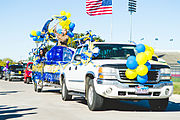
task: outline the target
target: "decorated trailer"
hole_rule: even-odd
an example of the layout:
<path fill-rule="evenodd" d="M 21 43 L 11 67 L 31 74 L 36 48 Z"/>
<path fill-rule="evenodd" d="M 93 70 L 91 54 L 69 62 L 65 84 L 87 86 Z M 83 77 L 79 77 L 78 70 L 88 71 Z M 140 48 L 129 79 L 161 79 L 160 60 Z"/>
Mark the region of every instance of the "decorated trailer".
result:
<path fill-rule="evenodd" d="M 74 53 L 73 49 L 61 46 L 54 46 L 51 50 L 47 52 L 46 56 L 47 58 L 43 60 L 36 59 L 36 63 L 35 61 L 32 67 L 32 79 L 34 83 L 34 90 L 38 92 L 42 91 L 43 87 L 49 86 L 60 87 L 60 75 L 64 68 L 71 60 Z"/>

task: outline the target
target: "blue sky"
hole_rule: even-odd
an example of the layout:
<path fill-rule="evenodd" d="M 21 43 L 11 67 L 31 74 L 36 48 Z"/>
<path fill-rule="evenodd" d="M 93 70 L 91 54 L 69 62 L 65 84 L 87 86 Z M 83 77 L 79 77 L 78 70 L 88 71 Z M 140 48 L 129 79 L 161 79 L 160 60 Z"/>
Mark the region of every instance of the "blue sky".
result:
<path fill-rule="evenodd" d="M 107 41 L 110 41 L 111 21 L 111 16 L 113 19 L 113 37 L 112 42 L 126 42 L 129 40 L 130 22 L 130 16 L 128 10 L 128 0 L 113 0 L 113 16 L 109 15 L 95 16 L 93 17 L 86 14 L 85 4 L 85 0 L 2 0 L 0 3 L 1 4 L 0 11 L 0 17 L 1 15 L 0 24 L 0 59 L 8 57 L 15 60 L 26 59 L 28 56 L 28 52 L 36 45 L 29 36 L 31 30 L 41 30 L 45 22 L 49 19 L 54 15 L 58 15 L 63 10 L 72 14 L 70 20 L 76 24 L 74 32 L 83 33 L 88 30 L 92 30 L 94 34 L 98 35 Z M 156 49 L 176 50 L 180 50 L 180 14 L 180 7 L 179 9 L 180 0 L 137 0 L 137 12 L 133 16 L 133 40 L 139 43 L 141 38 L 144 38 L 144 43 L 150 45 Z M 155 41 L 155 37 L 159 39 L 158 41 Z M 168 41 L 171 39 L 175 40 L 172 42 Z"/>

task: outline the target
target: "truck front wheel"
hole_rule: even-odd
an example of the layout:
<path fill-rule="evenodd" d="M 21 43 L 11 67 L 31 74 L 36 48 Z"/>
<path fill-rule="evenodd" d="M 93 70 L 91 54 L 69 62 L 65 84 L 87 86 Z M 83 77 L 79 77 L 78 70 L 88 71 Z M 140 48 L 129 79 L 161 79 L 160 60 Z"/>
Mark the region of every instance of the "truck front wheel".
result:
<path fill-rule="evenodd" d="M 31 81 L 31 78 L 29 77 L 27 79 L 26 77 L 26 82 L 28 85 Z"/>
<path fill-rule="evenodd" d="M 157 99 L 153 100 L 149 100 L 150 109 L 153 111 L 165 111 L 168 105 L 169 98 L 165 98 L 167 99 L 159 99 L 155 100 Z"/>
<path fill-rule="evenodd" d="M 62 100 L 67 101 L 72 99 L 72 95 L 68 95 L 68 90 L 66 86 L 65 81 L 63 79 L 62 86 L 62 95 L 61 93 L 62 96 Z"/>
<path fill-rule="evenodd" d="M 90 80 L 88 85 L 87 94 L 87 102 L 88 106 L 91 111 L 102 110 L 103 105 L 104 101 L 104 98 L 96 93 L 95 89 L 94 88 L 93 80 Z"/>

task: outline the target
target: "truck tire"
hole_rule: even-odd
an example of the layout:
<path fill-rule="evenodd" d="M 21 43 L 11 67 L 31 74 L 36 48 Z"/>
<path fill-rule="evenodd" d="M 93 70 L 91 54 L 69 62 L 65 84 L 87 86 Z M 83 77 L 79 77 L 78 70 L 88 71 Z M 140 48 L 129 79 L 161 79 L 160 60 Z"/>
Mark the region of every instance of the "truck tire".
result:
<path fill-rule="evenodd" d="M 27 79 L 26 77 L 26 82 L 28 85 L 31 81 L 31 78 L 29 77 Z"/>
<path fill-rule="evenodd" d="M 42 87 L 40 88 L 38 88 L 38 86 L 36 82 L 34 82 L 34 91 L 37 92 L 41 92 L 42 91 Z"/>
<path fill-rule="evenodd" d="M 35 80 L 34 85 L 34 91 L 37 92 L 37 84 Z"/>
<path fill-rule="evenodd" d="M 4 78 L 3 77 L 2 73 L 1 75 L 0 73 L 0 79 Z"/>
<path fill-rule="evenodd" d="M 168 105 L 169 98 L 165 98 L 167 99 L 159 99 L 155 100 L 157 99 L 153 100 L 149 100 L 150 109 L 153 111 L 165 111 Z"/>
<path fill-rule="evenodd" d="M 28 78 L 24 79 L 24 83 L 27 83 L 27 79 Z"/>
<path fill-rule="evenodd" d="M 61 93 L 62 97 L 62 100 L 67 101 L 72 99 L 72 95 L 69 95 L 68 93 L 68 89 L 67 89 L 65 81 L 63 79 L 62 86 L 62 95 Z"/>
<path fill-rule="evenodd" d="M 12 81 L 12 78 L 11 80 L 10 75 L 8 75 L 8 81 Z"/>
<path fill-rule="evenodd" d="M 102 110 L 104 101 L 104 98 L 96 93 L 93 82 L 93 80 L 91 79 L 88 84 L 87 95 L 87 101 L 88 107 L 91 111 Z"/>

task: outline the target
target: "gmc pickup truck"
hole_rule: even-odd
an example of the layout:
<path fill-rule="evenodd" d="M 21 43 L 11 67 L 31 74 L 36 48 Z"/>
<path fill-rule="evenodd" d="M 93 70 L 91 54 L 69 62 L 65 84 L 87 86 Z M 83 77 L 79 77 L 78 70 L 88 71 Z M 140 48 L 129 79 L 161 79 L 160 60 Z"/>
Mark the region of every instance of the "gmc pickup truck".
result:
<path fill-rule="evenodd" d="M 168 103 L 169 98 L 173 92 L 173 84 L 171 80 L 170 71 L 170 67 L 166 64 L 160 63 L 157 61 L 150 60 L 151 65 L 151 69 L 148 73 L 148 80 L 145 84 L 141 84 L 137 82 L 137 78 L 131 80 L 126 77 L 125 72 L 127 68 L 126 65 L 127 58 L 132 55 L 136 55 L 137 53 L 135 47 L 137 46 L 133 44 L 110 43 L 104 42 L 95 42 L 94 46 L 100 49 L 99 55 L 97 57 L 93 57 L 91 61 L 87 64 L 78 64 L 81 60 L 81 55 L 84 51 L 88 50 L 88 45 L 86 44 L 78 46 L 74 55 L 71 61 L 65 68 L 60 77 L 62 89 L 62 99 L 65 101 L 72 99 L 72 95 L 77 95 L 85 97 L 87 101 L 88 106 L 90 110 L 94 111 L 95 110 L 99 110 L 103 109 L 103 105 L 107 99 L 130 100 L 134 101 L 141 100 L 148 100 L 151 110 L 166 110 Z"/>

